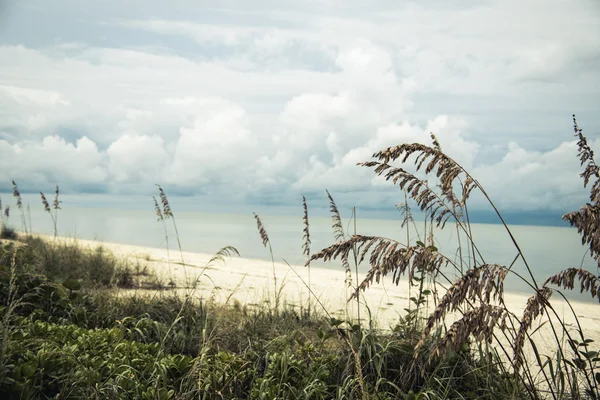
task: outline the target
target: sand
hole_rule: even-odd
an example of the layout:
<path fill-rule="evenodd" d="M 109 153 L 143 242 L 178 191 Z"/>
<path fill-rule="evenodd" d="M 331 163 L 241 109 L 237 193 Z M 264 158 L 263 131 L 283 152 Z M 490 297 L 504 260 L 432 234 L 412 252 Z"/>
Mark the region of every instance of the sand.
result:
<path fill-rule="evenodd" d="M 237 303 L 251 307 L 273 298 L 273 264 L 267 261 L 234 257 L 206 266 L 213 255 L 187 252 L 181 256 L 178 250 L 170 249 L 170 260 L 165 249 L 76 239 L 76 243 L 85 248 L 95 248 L 100 246 L 135 265 L 145 266 L 157 276 L 165 285 L 172 281 L 184 293 L 203 299 L 214 297 L 219 302 Z M 373 285 L 361 295 L 361 316 L 363 320 L 369 313 L 379 328 L 388 329 L 398 321 L 398 317 L 405 314 L 404 310 L 409 304 L 409 286 L 406 280 L 395 287 L 388 276 L 382 283 Z M 351 290 L 346 288 L 344 272 L 340 270 L 311 267 L 311 289 L 315 296 L 310 296 L 313 309 L 318 309 L 338 318 L 356 318 L 356 301 L 346 302 Z M 308 282 L 308 269 L 300 264 L 291 266 L 276 261 L 274 265 L 279 287 L 282 283 L 281 303 L 304 309 L 309 299 L 309 292 L 304 282 Z M 600 342 L 600 307 L 598 303 L 572 301 L 571 305 L 575 311 L 586 337 L 594 340 L 593 349 L 597 349 Z M 551 354 L 555 346 L 555 340 L 547 323 L 533 335 L 539 352 Z M 570 328 L 575 338 L 580 339 L 575 333 L 576 322 L 567 303 L 553 295 L 552 304 L 557 312 Z M 505 303 L 510 310 L 521 316 L 529 295 L 504 292 Z M 195 290 L 183 289 L 186 282 L 196 282 Z M 71 242 L 75 239 L 60 238 L 56 240 Z M 545 319 L 537 319 L 534 328 L 540 324 Z M 322 306 L 315 301 L 317 297 Z"/>

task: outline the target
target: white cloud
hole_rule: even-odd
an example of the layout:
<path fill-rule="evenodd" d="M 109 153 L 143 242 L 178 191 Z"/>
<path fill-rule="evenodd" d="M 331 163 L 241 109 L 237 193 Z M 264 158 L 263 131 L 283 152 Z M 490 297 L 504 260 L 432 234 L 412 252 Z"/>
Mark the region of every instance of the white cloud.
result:
<path fill-rule="evenodd" d="M 25 141 L 18 144 L 10 144 L 4 140 L 0 141 L 0 171 L 2 181 L 8 182 L 12 179 L 23 182 L 28 187 L 45 187 L 59 183 L 65 182 L 73 189 L 73 184 L 88 186 L 106 184 L 108 176 L 104 166 L 105 162 L 104 156 L 93 141 L 86 137 L 82 137 L 74 143 L 69 143 L 57 136 L 48 136 L 39 141 Z"/>
<path fill-rule="evenodd" d="M 392 192 L 367 169 L 355 166 L 381 148 L 404 142 L 429 141 L 429 132 L 436 133 L 444 150 L 476 175 L 501 203 L 513 208 L 570 207 L 581 194 L 574 144 L 567 142 L 571 111 L 583 112 L 582 124 L 593 127 L 600 123 L 592 100 L 600 95 L 600 25 L 589 5 L 576 7 L 561 1 L 518 3 L 514 1 L 490 1 L 476 5 L 424 4 L 388 2 L 334 1 L 316 11 L 314 7 L 261 0 L 252 7 L 232 0 L 221 11 L 183 2 L 180 9 L 131 20 L 131 10 L 103 9 L 88 23 L 109 38 L 115 29 L 119 41 L 109 44 L 88 33 L 85 24 L 68 26 L 59 37 L 40 44 L 14 45 L 15 41 L 0 42 L 0 163 L 5 183 L 13 163 L 25 165 L 17 172 L 23 184 L 40 185 L 49 180 L 67 181 L 72 188 L 118 191 L 143 190 L 155 183 L 169 183 L 187 192 L 206 192 L 243 198 L 283 197 L 328 188 L 358 195 L 362 204 L 378 204 Z M 161 4 L 150 0 L 147 10 L 159 10 Z M 63 35 L 71 27 L 71 35 Z"/>
<path fill-rule="evenodd" d="M 140 182 L 148 183 L 154 180 L 158 182 L 162 180 L 163 174 L 168 162 L 168 155 L 164 147 L 164 143 L 162 138 L 155 136 L 151 137 L 143 135 L 139 136 L 133 136 L 126 134 L 118 139 L 109 146 L 106 152 L 108 159 L 108 170 L 111 174 L 111 178 L 118 183 L 129 183 Z"/>

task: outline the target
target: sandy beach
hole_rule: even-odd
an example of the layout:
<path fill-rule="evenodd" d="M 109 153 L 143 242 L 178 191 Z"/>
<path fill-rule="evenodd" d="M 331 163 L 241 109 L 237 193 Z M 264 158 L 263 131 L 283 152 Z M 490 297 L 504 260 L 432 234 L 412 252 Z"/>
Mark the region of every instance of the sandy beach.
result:
<path fill-rule="evenodd" d="M 218 302 L 238 303 L 250 307 L 274 298 L 273 264 L 267 261 L 243 258 L 234 256 L 222 262 L 216 262 L 206 267 L 213 255 L 178 251 L 171 249 L 168 258 L 167 250 L 163 249 L 77 239 L 59 238 L 58 241 L 75 242 L 85 248 L 94 249 L 100 246 L 134 265 L 145 266 L 165 284 L 172 282 L 183 293 L 204 299 L 213 297 Z M 369 313 L 379 328 L 386 329 L 394 325 L 409 303 L 409 281 L 403 281 L 396 287 L 388 278 L 366 290 L 361 297 L 361 320 Z M 341 319 L 356 318 L 356 301 L 346 302 L 351 290 L 346 287 L 344 272 L 331 269 L 311 267 L 311 288 L 314 295 L 311 300 L 313 309 L 324 309 L 331 315 Z M 309 291 L 304 282 L 308 282 L 308 269 L 302 265 L 291 266 L 276 261 L 274 266 L 281 292 L 281 303 L 298 307 L 305 307 L 309 299 Z M 600 344 L 600 304 L 572 301 L 571 305 L 575 311 L 586 337 Z M 556 295 L 552 299 L 552 305 L 575 336 L 576 322 L 567 303 Z M 535 333 L 535 342 L 540 350 L 553 350 L 555 340 L 548 323 Z M 504 300 L 509 309 L 520 317 L 527 302 L 528 295 L 505 292 Z M 195 289 L 186 289 L 186 282 L 196 282 Z M 534 321 L 534 328 L 544 321 L 545 317 Z M 315 295 L 321 304 L 314 300 Z M 46 237 L 50 242 L 55 239 Z M 434 305 L 429 305 L 430 312 Z M 444 294 L 440 289 L 439 296 Z M 580 339 L 578 334 L 574 338 Z"/>

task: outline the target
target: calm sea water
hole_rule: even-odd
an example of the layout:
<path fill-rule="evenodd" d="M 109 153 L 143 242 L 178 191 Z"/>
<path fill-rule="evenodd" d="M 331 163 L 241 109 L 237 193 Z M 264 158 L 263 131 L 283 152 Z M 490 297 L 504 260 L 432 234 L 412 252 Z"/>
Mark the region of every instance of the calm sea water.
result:
<path fill-rule="evenodd" d="M 109 205 L 115 202 L 95 202 L 91 205 L 81 201 L 65 202 L 58 221 L 59 235 L 150 247 L 165 247 L 165 235 L 162 224 L 157 221 L 150 202 L 146 199 L 143 207 L 134 207 L 129 203 L 117 204 L 115 209 Z M 192 211 L 186 206 L 184 211 L 174 210 L 183 249 L 191 252 L 214 253 L 224 246 L 231 245 L 237 248 L 243 257 L 266 260 L 271 258 L 268 252 L 262 245 L 256 227 L 256 223 L 251 212 L 235 213 L 204 212 Z M 536 277 L 539 282 L 564 268 L 582 266 L 597 274 L 597 266 L 586 252 L 575 229 L 567 227 L 511 226 L 512 231 Z M 296 216 L 272 215 L 268 207 L 257 209 L 269 234 L 276 260 L 284 259 L 291 264 L 304 264 L 305 258 L 302 253 L 303 224 L 300 210 Z M 492 224 L 472 224 L 473 235 L 480 251 L 487 262 L 508 265 L 513 261 L 517 252 L 503 226 Z M 395 218 L 383 219 L 357 218 L 356 229 L 358 234 L 386 236 L 406 243 L 406 229 L 401 227 L 399 213 Z M 330 217 L 318 216 L 310 218 L 311 250 L 315 252 L 333 243 Z M 31 222 L 34 233 L 53 234 L 53 228 L 49 215 L 44 212 L 36 195 L 23 196 L 31 205 Z M 434 233 L 436 246 L 451 258 L 457 257 L 456 252 L 458 245 L 455 226 L 449 223 L 444 230 L 435 229 Z M 8 223 L 17 229 L 20 225 L 20 218 L 12 198 L 5 194 L 3 198 L 4 204 L 11 203 L 11 216 Z M 506 282 L 506 290 L 529 293 L 527 285 L 514 278 Z M 171 221 L 166 222 L 172 248 L 176 243 Z M 527 274 L 523 262 L 519 260 L 512 269 L 522 274 Z M 338 262 L 319 265 L 324 267 L 342 269 Z M 354 227 L 353 222 L 346 218 L 347 230 L 352 233 Z M 362 271 L 368 270 L 368 263 L 358 267 Z M 584 296 L 573 295 L 574 298 L 587 300 Z M 422 229 L 422 222 L 417 222 L 418 226 Z M 413 233 L 411 241 L 417 240 Z"/>

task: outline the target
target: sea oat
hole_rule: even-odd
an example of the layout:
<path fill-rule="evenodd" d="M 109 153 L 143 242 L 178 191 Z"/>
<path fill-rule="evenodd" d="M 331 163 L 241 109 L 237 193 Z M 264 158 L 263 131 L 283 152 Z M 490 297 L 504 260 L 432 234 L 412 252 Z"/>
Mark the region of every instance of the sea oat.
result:
<path fill-rule="evenodd" d="M 158 187 L 159 191 L 159 195 L 163 209 L 163 215 L 165 219 L 172 218 L 173 214 L 167 197 L 166 194 L 160 185 L 155 185 Z"/>
<path fill-rule="evenodd" d="M 259 216 L 255 213 L 253 213 L 257 223 L 257 228 L 259 232 L 259 235 L 262 241 L 263 247 L 268 248 L 271 256 L 274 287 L 275 311 L 277 314 L 279 311 L 279 305 L 281 293 L 283 289 L 283 285 L 278 291 L 276 268 L 275 267 L 274 257 L 270 240 L 267 232 Z"/>
<path fill-rule="evenodd" d="M 304 226 L 303 233 L 303 238 L 304 242 L 302 247 L 303 249 L 303 254 L 307 256 L 310 256 L 310 244 L 311 244 L 309 228 L 308 211 L 306 199 L 303 195 L 303 211 L 304 209 L 303 222 Z"/>
<path fill-rule="evenodd" d="M 442 152 L 441 147 L 438 140 L 437 139 L 436 135 L 432 132 L 431 131 L 430 136 L 432 140 L 433 146 L 437 151 Z"/>
<path fill-rule="evenodd" d="M 16 183 L 13 179 L 12 181 L 13 189 L 13 196 L 16 198 L 17 202 L 17 207 L 20 209 L 22 209 L 22 198 L 20 192 Z"/>
<path fill-rule="evenodd" d="M 344 232 L 341 218 L 336 204 L 333 198 L 327 189 L 326 192 L 330 202 L 330 211 L 332 215 L 333 227 L 334 234 L 335 240 L 339 242 L 345 240 L 345 236 Z"/>
<path fill-rule="evenodd" d="M 328 190 L 326 190 L 327 195 L 329 199 L 330 205 L 330 211 L 332 215 L 332 228 L 334 233 L 334 237 L 337 242 L 343 242 L 345 239 L 345 235 L 341 218 L 339 211 L 335 202 L 332 196 Z M 347 287 L 350 287 L 352 284 L 352 274 L 349 262 L 349 254 L 343 254 L 340 258 L 345 274 L 345 282 Z"/>
<path fill-rule="evenodd" d="M 347 259 L 350 252 L 356 249 L 358 256 L 358 264 L 362 263 L 366 257 L 370 253 L 369 261 L 370 269 L 351 297 L 351 299 L 357 297 L 360 291 L 364 291 L 374 282 L 379 283 L 382 277 L 392 274 L 392 282 L 397 285 L 401 277 L 411 268 L 416 269 L 421 268 L 432 273 L 438 270 L 450 262 L 447 258 L 432 249 L 419 246 L 406 246 L 398 242 L 383 237 L 355 235 L 349 240 L 332 245 L 311 256 L 310 261 L 320 260 L 327 261 L 335 259 Z"/>
<path fill-rule="evenodd" d="M 570 290 L 574 289 L 574 282 L 576 277 L 580 282 L 580 294 L 585 291 L 590 293 L 592 297 L 597 298 L 600 303 L 600 279 L 590 272 L 586 270 L 578 268 L 570 268 L 550 277 L 544 282 L 544 287 L 549 284 L 553 284 Z"/>
<path fill-rule="evenodd" d="M 417 348 L 423 345 L 425 339 L 432 331 L 434 326 L 445 319 L 447 313 L 456 311 L 468 301 L 472 303 L 479 301 L 483 304 L 488 304 L 491 298 L 497 299 L 503 297 L 503 282 L 509 270 L 505 267 L 497 264 L 486 265 L 488 264 L 469 269 L 465 274 L 454 282 L 449 288 L 430 317 L 429 317 L 423 330 L 421 340 L 417 346 Z"/>
<path fill-rule="evenodd" d="M 445 203 L 442 197 L 429 188 L 427 181 L 419 179 L 418 177 L 402 168 L 394 167 L 386 162 L 368 161 L 357 165 L 374 168 L 376 174 L 384 177 L 386 181 L 390 181 L 402 189 L 407 191 L 408 195 L 416 202 L 420 210 L 428 214 L 435 219 L 437 226 L 444 227 L 449 218 L 453 216 L 458 220 L 458 216 L 454 211 L 452 207 Z M 446 189 L 446 193 L 451 193 L 450 189 L 442 187 L 443 190 Z M 445 197 L 450 199 L 450 195 L 446 194 Z"/>
<path fill-rule="evenodd" d="M 59 200 L 59 187 L 60 186 L 56 185 L 55 195 L 53 203 L 53 206 L 54 210 L 58 210 L 61 209 L 60 204 L 63 202 Z"/>
<path fill-rule="evenodd" d="M 154 204 L 154 207 L 155 213 L 157 217 L 157 221 L 163 221 L 164 219 L 161 209 L 155 196 L 152 196 Z"/>
<path fill-rule="evenodd" d="M 212 258 L 207 262 L 206 267 L 209 267 L 218 262 L 224 262 L 226 258 L 231 258 L 233 254 L 234 255 L 240 256 L 239 252 L 235 247 L 231 246 L 226 246 L 222 248 L 221 248 L 218 252 L 214 254 Z"/>
<path fill-rule="evenodd" d="M 582 206 L 579 211 L 571 212 L 562 216 L 563 220 L 568 221 L 572 226 L 576 227 L 582 238 L 582 244 L 589 246 L 590 254 L 598 261 L 600 261 L 600 179 L 599 168 L 594 159 L 594 153 L 587 142 L 582 130 L 578 126 L 575 116 L 573 114 L 573 120 L 575 136 L 578 138 L 578 155 L 580 159 L 581 165 L 586 164 L 584 170 L 580 175 L 583 179 L 585 188 L 593 180 L 590 190 L 590 199 L 592 203 Z"/>
<path fill-rule="evenodd" d="M 521 367 L 523 362 L 522 358 L 523 348 L 527 333 L 534 321 L 539 315 L 543 315 L 545 309 L 548 304 L 548 300 L 552 294 L 552 289 L 545 287 L 536 292 L 536 293 L 528 299 L 523 315 L 520 321 L 520 326 L 515 339 L 514 348 L 514 354 L 513 363 L 516 374 Z"/>
<path fill-rule="evenodd" d="M 51 209 L 49 204 L 45 196 L 42 192 L 40 192 L 41 198 L 44 208 L 45 211 L 49 213 L 51 213 Z"/>
<path fill-rule="evenodd" d="M 265 228 L 259 216 L 255 213 L 253 213 L 254 217 L 255 217 L 259 234 L 262 240 L 263 247 L 267 247 L 270 243 L 269 237 Z"/>
<path fill-rule="evenodd" d="M 436 345 L 432 351 L 428 361 L 431 362 L 451 350 L 456 350 L 472 335 L 477 342 L 487 341 L 488 343 L 492 343 L 494 335 L 494 330 L 497 326 L 502 330 L 506 330 L 506 321 L 508 314 L 504 308 L 487 304 L 482 305 L 466 311 L 460 319 L 453 323 L 444 336 Z M 415 351 L 415 357 L 419 354 Z"/>

